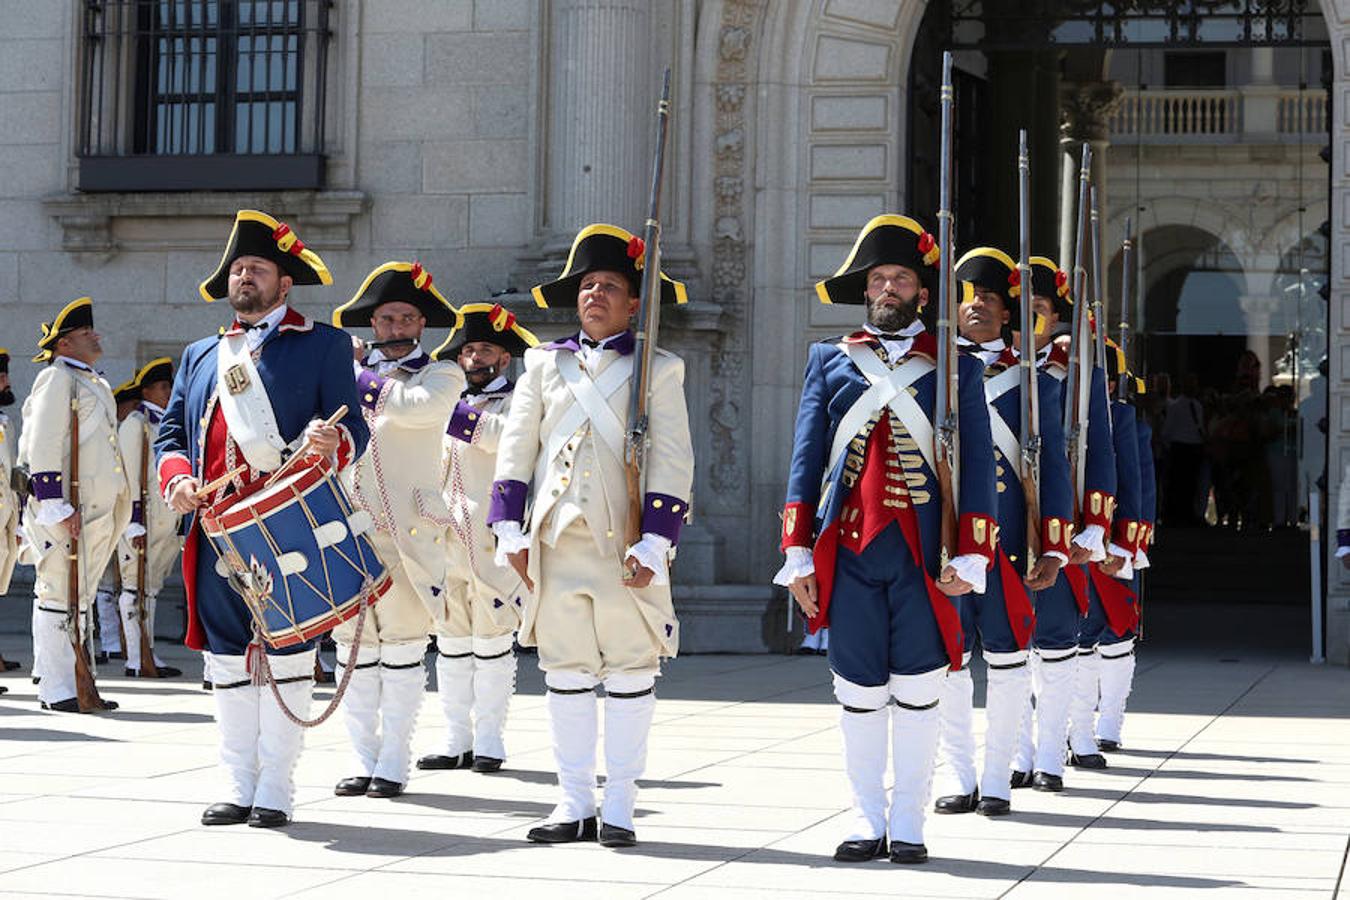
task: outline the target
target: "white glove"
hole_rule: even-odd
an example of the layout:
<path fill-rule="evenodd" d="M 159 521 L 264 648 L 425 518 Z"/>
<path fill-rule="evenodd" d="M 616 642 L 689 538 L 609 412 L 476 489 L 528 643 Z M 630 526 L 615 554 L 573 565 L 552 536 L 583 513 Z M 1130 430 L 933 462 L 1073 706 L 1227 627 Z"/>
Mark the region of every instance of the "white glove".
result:
<path fill-rule="evenodd" d="M 1133 554 L 1126 549 L 1121 547 L 1113 542 L 1109 547 L 1110 553 L 1125 560 L 1124 565 L 1116 572 L 1114 577 L 1123 580 L 1128 580 L 1132 579 L 1134 573 L 1133 558 Z"/>
<path fill-rule="evenodd" d="M 794 580 L 811 575 L 815 573 L 812 549 L 807 547 L 791 546 L 786 549 L 786 559 L 783 565 L 773 578 L 773 584 L 785 587 L 789 587 Z"/>
<path fill-rule="evenodd" d="M 497 544 L 494 554 L 494 563 L 500 567 L 510 567 L 507 556 L 529 548 L 531 543 L 529 536 L 525 535 L 520 522 L 502 520 L 492 524 L 492 530 L 497 539 Z"/>
<path fill-rule="evenodd" d="M 1075 545 L 1090 550 L 1090 562 L 1100 562 L 1106 560 L 1105 537 L 1105 531 L 1102 525 L 1093 524 L 1085 527 L 1081 533 L 1075 535 L 1072 541 Z"/>
<path fill-rule="evenodd" d="M 1141 548 L 1136 554 L 1133 562 L 1133 566 L 1136 571 L 1148 568 L 1152 565 L 1145 551 Z"/>
<path fill-rule="evenodd" d="M 986 589 L 987 558 L 978 554 L 963 554 L 952 559 L 949 564 L 955 571 L 958 578 L 972 585 L 973 592 L 983 594 Z"/>
<path fill-rule="evenodd" d="M 669 585 L 668 556 L 672 543 L 663 536 L 645 531 L 640 540 L 625 551 L 625 558 L 633 558 L 641 565 L 654 573 L 650 585 Z"/>
<path fill-rule="evenodd" d="M 130 522 L 124 531 L 124 537 L 131 540 L 144 536 L 147 532 L 143 524 L 134 522 Z"/>
<path fill-rule="evenodd" d="M 39 501 L 36 516 L 37 524 L 44 526 L 51 526 L 63 521 L 75 513 L 75 509 L 63 498 L 52 498 Z"/>

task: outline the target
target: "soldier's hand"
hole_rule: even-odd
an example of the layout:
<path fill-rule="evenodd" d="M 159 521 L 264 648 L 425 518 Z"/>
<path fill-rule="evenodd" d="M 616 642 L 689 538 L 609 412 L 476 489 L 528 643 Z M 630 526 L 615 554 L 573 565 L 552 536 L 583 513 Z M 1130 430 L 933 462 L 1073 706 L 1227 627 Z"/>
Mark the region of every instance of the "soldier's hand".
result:
<path fill-rule="evenodd" d="M 142 535 L 131 539 L 132 547 L 138 551 L 143 551 L 145 548 L 146 537 Z"/>
<path fill-rule="evenodd" d="M 789 590 L 804 615 L 809 618 L 813 618 L 818 614 L 819 602 L 817 576 L 813 573 L 793 579 L 789 586 Z"/>
<path fill-rule="evenodd" d="M 181 478 L 175 483 L 170 492 L 169 499 L 169 505 L 176 512 L 180 514 L 187 514 L 193 512 L 205 502 L 205 498 L 199 496 L 200 485 L 197 479 L 189 476 Z"/>
<path fill-rule="evenodd" d="M 1082 565 L 1088 563 L 1091 557 L 1091 549 L 1072 543 L 1069 554 L 1069 564 L 1074 565 Z"/>
<path fill-rule="evenodd" d="M 1047 555 L 1039 558 L 1024 580 L 1029 589 L 1036 591 L 1044 590 L 1052 586 L 1057 578 L 1062 561 L 1057 557 Z"/>
<path fill-rule="evenodd" d="M 523 581 L 528 591 L 534 592 L 534 584 L 530 578 L 528 572 L 529 551 L 527 547 L 515 553 L 507 554 L 507 560 L 515 571 Z"/>
<path fill-rule="evenodd" d="M 625 586 L 634 589 L 641 589 L 649 586 L 655 574 L 653 570 L 642 565 L 634 557 L 629 556 L 624 561 L 625 575 L 622 581 Z"/>
<path fill-rule="evenodd" d="M 338 450 L 340 435 L 337 426 L 330 426 L 319 420 L 314 420 L 306 427 L 305 436 L 308 446 L 308 452 L 325 457 L 331 456 Z"/>
<path fill-rule="evenodd" d="M 365 342 L 357 336 L 351 336 L 353 357 L 356 362 L 360 362 L 365 358 L 366 352 Z"/>
<path fill-rule="evenodd" d="M 1100 570 L 1105 574 L 1109 576 L 1115 576 L 1121 569 L 1126 561 L 1124 557 L 1112 553 L 1108 553 L 1107 559 L 1098 563 Z"/>
<path fill-rule="evenodd" d="M 80 514 L 76 511 L 59 523 L 64 527 L 72 539 L 76 539 L 80 536 L 81 530 L 81 519 Z"/>
<path fill-rule="evenodd" d="M 973 590 L 973 585 L 958 576 L 953 566 L 949 565 L 942 570 L 937 581 L 937 587 L 946 596 L 953 597 L 965 595 Z"/>

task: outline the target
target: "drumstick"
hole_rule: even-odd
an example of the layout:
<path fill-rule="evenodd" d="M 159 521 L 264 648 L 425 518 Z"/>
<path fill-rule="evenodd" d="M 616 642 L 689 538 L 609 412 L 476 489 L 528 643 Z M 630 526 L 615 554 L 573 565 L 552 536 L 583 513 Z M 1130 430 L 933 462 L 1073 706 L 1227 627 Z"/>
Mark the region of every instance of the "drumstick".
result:
<path fill-rule="evenodd" d="M 308 438 L 295 453 L 267 479 L 266 486 L 271 486 L 290 466 L 295 460 L 306 455 L 310 448 L 310 442 Z M 328 427 L 335 426 L 348 412 L 349 407 L 343 403 L 323 424 Z"/>
<path fill-rule="evenodd" d="M 207 484 L 196 491 L 197 497 L 207 497 L 236 477 L 246 472 L 249 468 L 247 464 L 239 466 Z"/>

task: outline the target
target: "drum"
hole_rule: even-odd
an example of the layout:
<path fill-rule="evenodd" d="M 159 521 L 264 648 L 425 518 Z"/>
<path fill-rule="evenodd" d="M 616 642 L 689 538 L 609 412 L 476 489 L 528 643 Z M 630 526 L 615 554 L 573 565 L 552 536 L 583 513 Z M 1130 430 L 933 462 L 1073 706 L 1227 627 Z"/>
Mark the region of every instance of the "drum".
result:
<path fill-rule="evenodd" d="M 242 595 L 269 646 L 280 648 L 309 641 L 358 614 L 364 604 L 372 604 L 387 591 L 392 581 L 367 535 L 375 527 L 370 513 L 353 507 L 326 460 L 319 459 L 288 474 L 268 487 L 262 479 L 210 507 L 200 515 L 203 531 L 217 553 L 216 571 Z"/>

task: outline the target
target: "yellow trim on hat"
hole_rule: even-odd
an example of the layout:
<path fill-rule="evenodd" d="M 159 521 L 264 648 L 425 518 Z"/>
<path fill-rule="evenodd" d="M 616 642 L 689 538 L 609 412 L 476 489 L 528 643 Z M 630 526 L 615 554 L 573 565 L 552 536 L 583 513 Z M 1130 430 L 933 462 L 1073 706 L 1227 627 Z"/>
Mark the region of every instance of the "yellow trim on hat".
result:
<path fill-rule="evenodd" d="M 434 359 L 453 343 L 458 332 L 464 325 L 466 316 L 470 314 L 490 313 L 494 307 L 500 307 L 500 304 L 477 302 L 464 305 L 457 309 L 458 318 L 456 325 L 444 341 L 430 353 Z M 517 320 L 510 330 L 523 340 L 530 347 L 536 347 L 540 343 L 538 339 L 532 332 L 521 325 L 517 315 Z"/>
<path fill-rule="evenodd" d="M 1016 271 L 1018 267 L 1017 263 L 1005 252 L 995 247 L 979 247 L 966 252 L 956 263 L 954 267 L 958 268 L 967 261 L 974 258 L 985 257 L 992 258 L 1006 266 L 1011 271 Z"/>
<path fill-rule="evenodd" d="M 154 368 L 167 364 L 172 368 L 173 360 L 169 357 L 160 357 L 151 360 L 138 370 L 128 384 L 135 386 L 143 386 L 143 380 L 149 373 Z"/>
<path fill-rule="evenodd" d="M 639 236 L 633 234 L 622 227 L 603 223 L 594 223 L 584 227 L 574 238 L 562 273 L 556 278 L 546 284 L 551 284 L 566 278 L 572 274 L 572 268 L 577 250 L 582 241 L 588 238 L 600 235 L 613 237 L 628 242 Z M 670 278 L 663 271 L 658 273 L 661 281 L 672 284 L 675 292 L 677 304 L 687 304 L 687 290 L 684 283 Z M 538 308 L 549 308 L 542 290 L 544 284 L 534 286 L 531 290 L 531 295 Z"/>
<path fill-rule="evenodd" d="M 918 222 L 906 216 L 897 214 L 883 214 L 875 217 L 867 223 L 859 234 L 844 263 L 831 277 L 838 277 L 848 273 L 864 239 L 873 231 L 881 227 L 888 226 L 899 227 L 912 232 L 917 236 L 921 236 L 925 230 Z"/>
<path fill-rule="evenodd" d="M 70 302 L 58 313 L 52 323 L 40 323 L 40 337 L 38 343 L 40 352 L 33 358 L 33 362 L 41 363 L 52 359 L 54 355 L 51 351 L 59 337 L 65 320 L 74 310 L 87 306 L 92 306 L 92 297 L 84 296 Z"/>
<path fill-rule="evenodd" d="M 389 261 L 379 266 L 370 272 L 351 299 L 334 310 L 330 324 L 339 327 L 342 313 L 359 301 L 368 289 L 375 278 L 388 271 L 411 272 L 415 264 L 403 261 Z M 432 295 L 448 309 L 456 315 L 457 327 L 462 318 L 459 309 L 440 293 L 435 284 L 434 276 L 423 266 L 423 272 L 429 279 L 427 286 L 421 289 Z"/>
<path fill-rule="evenodd" d="M 139 383 L 140 373 L 138 372 L 133 378 L 120 384 L 113 389 L 114 399 L 118 394 L 137 389 L 142 386 Z"/>
<path fill-rule="evenodd" d="M 209 294 L 207 287 L 227 265 L 230 248 L 234 246 L 240 222 L 257 222 L 265 225 L 273 232 L 283 223 L 266 213 L 257 210 L 243 209 L 238 211 L 220 261 L 207 279 L 199 284 L 199 294 L 207 302 L 213 302 L 217 299 Z M 306 263 L 318 276 L 322 285 L 329 285 L 333 283 L 332 275 L 320 257 L 312 250 L 305 247 L 297 257 Z M 297 237 L 292 228 L 288 236 L 292 239 L 286 243 L 289 247 Z M 277 249 L 281 249 L 280 241 Z"/>
<path fill-rule="evenodd" d="M 1033 268 L 1038 265 L 1050 269 L 1056 273 L 1062 271 L 1056 261 L 1047 257 L 1041 256 L 1030 256 L 1029 263 Z M 1071 295 L 1071 281 L 1065 281 L 1064 292 L 1058 296 L 1071 305 L 1074 301 Z"/>

